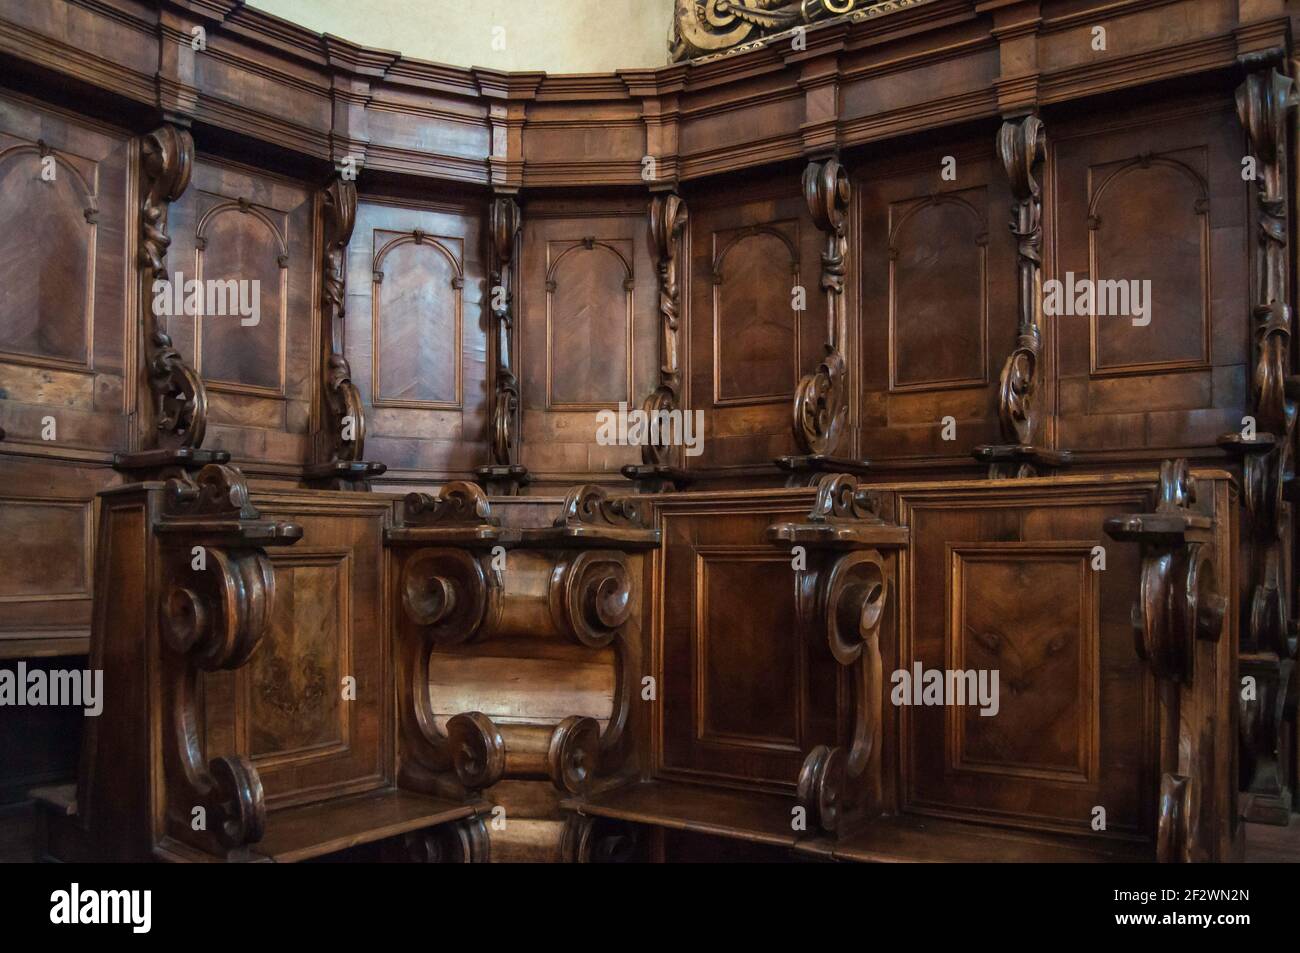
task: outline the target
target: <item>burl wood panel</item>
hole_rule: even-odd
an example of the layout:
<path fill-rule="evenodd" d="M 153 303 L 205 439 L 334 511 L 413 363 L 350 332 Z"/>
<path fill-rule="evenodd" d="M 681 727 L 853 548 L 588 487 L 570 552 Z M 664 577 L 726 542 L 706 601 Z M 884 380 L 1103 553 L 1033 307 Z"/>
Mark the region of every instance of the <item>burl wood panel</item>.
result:
<path fill-rule="evenodd" d="M 795 577 L 790 554 L 762 539 L 768 523 L 800 514 L 787 506 L 745 507 L 721 504 L 716 508 L 697 506 L 662 513 L 665 546 L 657 566 L 656 591 L 664 594 L 654 638 L 661 698 L 657 713 L 655 774 L 659 777 L 718 782 L 769 790 L 792 791 L 804 757 L 814 744 L 835 742 L 840 698 L 839 667 L 800 632 L 795 613 Z"/>
<path fill-rule="evenodd" d="M 275 613 L 262 645 L 248 665 L 234 673 L 208 673 L 204 679 L 208 757 L 235 751 L 250 756 L 261 775 L 269 806 L 276 807 L 379 788 L 392 779 L 394 768 L 388 719 L 392 717 L 391 654 L 382 599 L 384 563 L 382 528 L 392 500 L 381 495 L 346 494 L 327 499 L 302 493 L 260 495 L 254 502 L 265 518 L 292 521 L 304 526 L 302 542 L 270 557 L 276 580 Z M 355 679 L 353 698 L 344 697 L 348 677 Z"/>
<path fill-rule="evenodd" d="M 314 239 L 314 190 L 294 180 L 202 155 L 196 157 L 191 185 L 170 210 L 172 241 L 167 260 L 169 277 L 181 272 L 187 282 L 193 278 L 259 282 L 259 321 L 245 326 L 238 315 L 170 315 L 165 323 L 179 351 L 195 365 L 207 384 L 210 413 L 204 448 L 228 450 L 251 476 L 284 476 L 311 459 L 311 434 L 315 385 L 314 312 L 317 266 Z"/>
<path fill-rule="evenodd" d="M 1134 549 L 1110 543 L 1101 528 L 1107 516 L 1140 511 L 1148 502 L 1140 487 L 1104 484 L 1093 487 L 1039 487 L 980 492 L 973 489 L 900 491 L 900 518 L 912 527 L 913 545 L 905 561 L 899 669 L 998 671 L 999 689 L 997 714 L 981 715 L 979 705 L 900 705 L 902 800 L 904 810 L 1051 830 L 1090 832 L 1095 806 L 1106 809 L 1106 836 L 1146 837 L 1153 831 L 1156 776 L 1156 686 L 1135 652 L 1130 610 L 1138 591 L 1138 555 Z M 1105 570 L 1093 569 L 1095 546 L 1105 547 Z"/>
<path fill-rule="evenodd" d="M 490 296 L 485 272 L 482 205 L 433 202 L 362 195 L 358 204 L 356 222 L 347 253 L 346 280 L 345 351 L 366 407 L 367 455 L 390 468 L 381 482 L 398 487 L 411 480 L 435 481 L 466 476 L 487 459 L 487 325 Z"/>
<path fill-rule="evenodd" d="M 1142 119 L 1082 116 L 1056 123 L 1048 136 L 1050 174 L 1045 206 L 1048 236 L 1044 279 L 1087 278 L 1151 281 L 1150 325 L 1136 326 L 1125 316 L 1045 317 L 1056 347 L 1057 444 L 1081 452 L 1125 451 L 1129 454 L 1162 455 L 1213 447 L 1220 434 L 1241 429 L 1246 403 L 1250 341 L 1248 298 L 1248 184 L 1242 180 L 1243 135 L 1227 95 L 1212 98 L 1175 100 Z"/>
<path fill-rule="evenodd" d="M 1016 338 L 1016 248 L 1006 222 L 1012 199 L 991 135 L 981 140 L 956 139 L 938 148 L 914 149 L 854 169 L 858 205 L 861 308 L 856 317 L 862 340 L 858 392 L 861 455 L 882 469 L 968 462 L 972 446 L 998 440 L 997 375 Z M 944 417 L 955 419 L 955 440 L 943 440 Z M 943 179 L 944 158 L 953 158 L 954 180 Z"/>
<path fill-rule="evenodd" d="M 657 270 L 650 254 L 647 221 L 648 201 L 638 198 L 564 200 L 538 197 L 524 203 L 515 305 L 518 339 L 517 359 L 522 386 L 522 421 L 520 459 L 534 477 L 533 491 L 546 493 L 582 480 L 617 480 L 620 466 L 640 462 L 639 447 L 597 444 L 598 412 L 625 403 L 636 408 L 657 383 L 659 330 Z"/>
<path fill-rule="evenodd" d="M 789 419 L 794 390 L 801 376 L 816 367 L 826 335 L 824 296 L 819 284 L 822 237 L 810 219 L 794 173 L 757 179 L 755 183 L 686 191 L 689 210 L 689 267 L 683 269 L 682 296 L 688 324 L 685 335 L 685 406 L 705 411 L 704 454 L 686 460 L 687 469 L 711 469 L 770 463 L 775 456 L 796 452 Z M 804 311 L 796 311 L 796 288 L 803 288 Z"/>

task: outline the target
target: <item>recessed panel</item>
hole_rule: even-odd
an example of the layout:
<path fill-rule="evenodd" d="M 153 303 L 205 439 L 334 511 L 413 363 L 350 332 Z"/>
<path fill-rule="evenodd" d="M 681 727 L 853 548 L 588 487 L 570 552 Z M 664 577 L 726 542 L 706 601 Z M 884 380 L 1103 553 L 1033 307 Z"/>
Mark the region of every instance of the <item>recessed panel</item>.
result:
<path fill-rule="evenodd" d="M 380 245 L 374 268 L 375 405 L 452 408 L 460 403 L 460 347 L 462 282 L 458 240 L 405 236 L 375 231 L 375 242 Z"/>
<path fill-rule="evenodd" d="M 889 282 L 891 388 L 897 390 L 985 384 L 986 378 L 986 272 L 987 228 L 984 214 L 985 192 L 980 189 L 891 205 L 890 273 Z"/>
<path fill-rule="evenodd" d="M 53 157 L 49 166 L 35 148 L 18 147 L 0 155 L 0 252 L 0 350 L 75 365 L 89 364 L 88 340 L 92 317 L 92 293 L 95 234 L 94 200 L 74 167 Z M 54 178 L 43 178 L 42 170 L 50 167 Z"/>
<path fill-rule="evenodd" d="M 89 504 L 78 501 L 55 501 L 0 499 L 0 540 L 10 541 L 0 548 L 0 603 L 63 597 L 77 598 L 89 596 Z"/>
<path fill-rule="evenodd" d="M 592 241 L 580 243 L 551 242 L 548 247 L 549 266 L 547 286 L 548 319 L 548 404 L 552 407 L 585 407 L 632 402 L 630 358 L 633 286 L 629 243 Z"/>
<path fill-rule="evenodd" d="M 797 254 L 790 235 L 776 226 L 752 228 L 715 234 L 716 256 L 713 279 L 715 403 L 774 401 L 792 396 L 799 376 L 800 352 L 798 337 L 798 314 L 794 309 L 794 288 L 799 282 Z M 808 301 L 817 300 L 814 293 L 807 294 Z"/>
<path fill-rule="evenodd" d="M 266 211 L 249 206 L 247 211 L 235 204 L 215 207 L 204 220 L 198 233 L 197 272 L 203 283 L 204 312 L 200 319 L 199 370 L 207 380 L 253 393 L 282 394 L 284 379 L 284 303 L 287 254 L 281 233 Z"/>

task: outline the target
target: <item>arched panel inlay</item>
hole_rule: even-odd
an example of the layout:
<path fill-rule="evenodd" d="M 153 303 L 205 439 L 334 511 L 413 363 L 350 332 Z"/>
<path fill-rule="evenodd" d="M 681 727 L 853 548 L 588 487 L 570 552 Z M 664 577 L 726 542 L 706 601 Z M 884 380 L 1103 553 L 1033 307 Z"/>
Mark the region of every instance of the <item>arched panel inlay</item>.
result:
<path fill-rule="evenodd" d="M 777 223 L 714 234 L 713 287 L 714 405 L 780 402 L 792 398 L 802 367 L 798 313 L 794 309 L 793 288 L 801 284 L 796 223 Z"/>
<path fill-rule="evenodd" d="M 78 170 L 61 156 L 37 145 L 22 145 L 0 153 L 0 192 L 6 199 L 0 206 L 0 350 L 61 367 L 89 368 L 91 351 L 97 207 L 95 196 Z M 54 159 L 52 180 L 42 179 L 46 156 Z"/>
<path fill-rule="evenodd" d="M 284 234 L 264 209 L 242 200 L 220 202 L 202 216 L 196 231 L 196 276 L 204 285 L 204 313 L 197 317 L 197 370 L 217 390 L 274 396 L 284 395 L 288 252 Z M 243 313 L 256 301 L 256 313 Z"/>
<path fill-rule="evenodd" d="M 983 188 L 969 191 L 963 198 L 951 193 L 897 204 L 890 208 L 889 273 L 889 357 L 891 390 L 925 390 L 982 385 L 988 382 L 987 347 L 987 247 L 986 194 Z"/>
<path fill-rule="evenodd" d="M 632 337 L 634 306 L 634 279 L 630 240 L 604 241 L 588 238 L 578 242 L 549 242 L 546 291 L 547 309 L 547 407 L 553 409 L 594 409 L 633 401 Z"/>
<path fill-rule="evenodd" d="M 372 403 L 376 406 L 457 409 L 462 405 L 461 364 L 463 277 L 460 239 L 434 236 L 418 230 L 393 237 L 394 233 L 375 231 L 374 242 L 378 250 L 373 261 L 373 346 Z"/>
<path fill-rule="evenodd" d="M 1142 293 L 1147 314 L 1137 316 L 1137 326 L 1132 315 L 1097 314 L 1091 318 L 1091 370 L 1095 373 L 1137 373 L 1205 365 L 1209 359 L 1209 207 L 1206 181 L 1196 170 L 1175 159 L 1146 156 L 1090 170 L 1089 267 L 1099 296 L 1115 282 L 1151 282 Z M 1118 296 L 1105 307 L 1108 312 L 1124 300 Z"/>

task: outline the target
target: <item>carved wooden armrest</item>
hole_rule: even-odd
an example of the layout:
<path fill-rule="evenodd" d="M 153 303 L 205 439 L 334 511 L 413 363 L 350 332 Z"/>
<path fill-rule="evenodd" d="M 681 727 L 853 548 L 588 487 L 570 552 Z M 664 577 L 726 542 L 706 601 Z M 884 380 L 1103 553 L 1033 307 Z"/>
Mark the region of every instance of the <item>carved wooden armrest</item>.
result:
<path fill-rule="evenodd" d="M 524 530 L 502 527 L 481 487 L 467 483 L 451 483 L 436 497 L 412 493 L 406 500 L 401 524 L 387 531 L 387 545 L 408 551 L 399 554 L 399 703 L 402 725 L 399 779 L 404 787 L 463 798 L 508 778 L 547 778 L 568 795 L 586 793 L 597 776 L 611 773 L 621 763 L 624 734 L 638 670 L 635 649 L 624 635 L 632 612 L 634 579 L 625 552 L 658 545 L 659 531 L 645 529 L 634 501 L 613 500 L 597 487 L 583 486 L 571 492 L 554 526 Z M 481 711 L 458 714 L 448 721 L 445 734 L 437 728 L 428 689 L 429 661 L 434 649 L 497 637 L 518 636 L 563 638 L 591 648 L 615 647 L 616 688 L 613 713 L 603 733 L 594 718 L 572 716 L 555 725 L 496 723 Z M 511 550 L 510 572 L 497 568 L 491 552 L 498 547 Z"/>
<path fill-rule="evenodd" d="M 823 476 L 813 508 L 805 521 L 775 523 L 766 529 L 769 541 L 808 549 L 807 569 L 797 570 L 796 586 L 797 616 L 808 638 L 824 639 L 836 662 L 852 671 L 853 736 L 847 751 L 839 746 L 818 745 L 806 757 L 798 778 L 797 799 L 817 828 L 836 837 L 849 830 L 868 810 L 868 771 L 879 746 L 883 707 L 883 673 L 879 641 L 892 575 L 882 552 L 908 546 L 909 530 L 886 521 L 877 514 L 872 494 L 850 474 Z"/>
<path fill-rule="evenodd" d="M 262 837 L 266 813 L 260 778 L 250 761 L 242 755 L 224 756 L 205 764 L 198 707 L 200 680 L 204 671 L 229 670 L 243 666 L 260 644 L 271 619 L 275 590 L 274 574 L 263 547 L 294 544 L 303 534 L 296 524 L 263 520 L 249 502 L 243 475 L 233 467 L 214 464 L 203 467 L 195 480 L 171 480 L 154 531 L 163 539 L 159 614 L 163 726 L 172 741 L 163 745 L 163 766 L 166 789 L 166 832 L 170 837 L 216 855 L 235 856 Z"/>
<path fill-rule="evenodd" d="M 1162 685 L 1170 717 L 1161 728 L 1163 758 L 1156 843 L 1157 857 L 1162 862 L 1195 860 L 1205 852 L 1200 829 L 1204 799 L 1213 800 L 1214 792 L 1207 778 L 1214 769 L 1202 751 L 1203 738 L 1189 737 L 1178 716 L 1184 694 L 1192 696 L 1197 641 L 1217 642 L 1222 632 L 1227 602 L 1219 591 L 1215 566 L 1214 521 L 1191 507 L 1196 501 L 1196 486 L 1185 459 L 1162 462 L 1155 512 L 1113 517 L 1105 522 L 1106 533 L 1118 540 L 1139 543 L 1142 561 L 1140 593 L 1133 610 L 1137 652 Z M 1214 686 L 1207 682 L 1199 691 L 1211 691 Z"/>

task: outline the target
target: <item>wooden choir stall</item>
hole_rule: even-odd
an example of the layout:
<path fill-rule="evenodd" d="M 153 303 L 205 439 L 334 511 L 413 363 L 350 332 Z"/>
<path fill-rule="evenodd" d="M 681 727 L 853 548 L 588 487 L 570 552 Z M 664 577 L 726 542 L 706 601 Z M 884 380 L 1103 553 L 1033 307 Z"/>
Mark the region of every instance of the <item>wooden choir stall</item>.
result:
<path fill-rule="evenodd" d="M 0 659 L 103 673 L 102 713 L 0 714 L 4 800 L 33 799 L 36 859 L 194 862 L 819 860 L 823 861 L 1218 862 L 1242 860 L 1249 825 L 1290 825 L 1296 804 L 1295 353 L 1292 331 L 1298 5 L 1282 0 L 816 0 L 724 25 L 702 0 L 677 2 L 668 66 L 593 75 L 449 67 L 315 33 L 234 0 L 0 0 Z"/>

